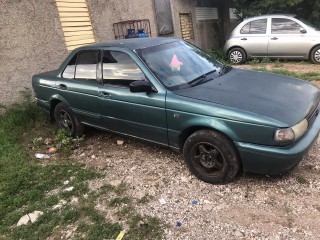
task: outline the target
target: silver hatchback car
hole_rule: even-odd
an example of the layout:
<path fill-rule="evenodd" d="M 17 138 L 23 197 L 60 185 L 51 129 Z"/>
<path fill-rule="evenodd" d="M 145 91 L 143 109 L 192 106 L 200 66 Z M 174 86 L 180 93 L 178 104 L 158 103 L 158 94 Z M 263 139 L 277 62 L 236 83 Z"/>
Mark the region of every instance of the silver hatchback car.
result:
<path fill-rule="evenodd" d="M 248 18 L 241 22 L 230 34 L 225 44 L 224 49 L 225 57 L 232 63 L 237 64 L 241 64 L 247 59 L 268 57 L 266 58 L 301 59 L 309 59 L 314 63 L 320 64 L 320 31 L 316 27 L 304 20 L 296 18 L 294 15 L 278 14 L 273 14 L 271 15 L 264 15 L 256 17 Z"/>

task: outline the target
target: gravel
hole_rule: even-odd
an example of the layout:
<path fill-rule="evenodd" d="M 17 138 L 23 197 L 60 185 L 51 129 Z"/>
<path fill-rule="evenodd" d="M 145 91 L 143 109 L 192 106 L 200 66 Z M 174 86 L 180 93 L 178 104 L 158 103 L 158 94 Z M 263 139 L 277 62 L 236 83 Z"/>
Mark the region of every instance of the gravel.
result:
<path fill-rule="evenodd" d="M 189 173 L 181 156 L 167 149 L 147 143 L 103 132 L 95 131 L 88 134 L 86 142 L 79 148 L 74 151 L 72 158 L 81 163 L 106 173 L 106 178 L 93 181 L 89 184 L 91 189 L 97 189 L 107 183 L 117 185 L 124 181 L 129 187 L 126 194 L 135 199 L 139 199 L 146 195 L 152 196 L 152 200 L 145 204 L 135 205 L 136 210 L 140 213 L 158 217 L 162 220 L 165 231 L 164 239 L 296 239 L 319 239 L 320 233 L 319 223 L 320 215 L 320 182 L 319 178 L 320 168 L 320 137 L 305 158 L 292 172 L 281 177 L 275 178 L 252 174 L 241 175 L 232 183 L 225 185 L 213 185 L 202 182 Z M 98 202 L 96 208 L 105 211 L 108 207 Z M 106 217 L 112 218 L 112 213 L 106 213 Z M 119 145 L 119 141 L 124 141 Z"/>

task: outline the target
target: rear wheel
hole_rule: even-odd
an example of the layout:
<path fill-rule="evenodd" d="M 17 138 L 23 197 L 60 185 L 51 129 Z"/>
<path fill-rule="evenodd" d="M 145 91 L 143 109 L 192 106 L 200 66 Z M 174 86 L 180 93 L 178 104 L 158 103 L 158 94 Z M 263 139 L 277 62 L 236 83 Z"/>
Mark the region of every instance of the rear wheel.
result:
<path fill-rule="evenodd" d="M 246 55 L 244 50 L 240 48 L 234 48 L 230 50 L 228 54 L 228 60 L 233 64 L 240 64 L 244 63 L 246 59 Z"/>
<path fill-rule="evenodd" d="M 84 128 L 84 126 L 79 122 L 74 114 L 70 108 L 63 103 L 59 103 L 55 108 L 54 113 L 55 120 L 59 128 L 66 132 L 69 135 L 73 137 L 79 137 L 83 134 Z"/>
<path fill-rule="evenodd" d="M 320 64 L 320 46 L 318 46 L 314 48 L 311 53 L 311 61 L 316 64 Z"/>
<path fill-rule="evenodd" d="M 216 184 L 229 182 L 234 179 L 238 172 L 240 167 L 240 162 L 237 151 L 230 140 L 222 134 L 214 131 L 206 130 L 201 130 L 192 134 L 185 142 L 183 150 L 183 154 L 187 165 L 192 173 L 201 180 L 210 183 Z"/>

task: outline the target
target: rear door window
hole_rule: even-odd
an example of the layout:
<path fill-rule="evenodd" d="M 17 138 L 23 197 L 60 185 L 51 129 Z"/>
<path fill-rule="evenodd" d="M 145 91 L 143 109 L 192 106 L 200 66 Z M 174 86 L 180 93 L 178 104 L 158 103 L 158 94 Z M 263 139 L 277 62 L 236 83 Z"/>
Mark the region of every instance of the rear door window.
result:
<path fill-rule="evenodd" d="M 255 20 L 250 22 L 243 26 L 241 30 L 240 31 L 241 34 L 266 34 L 267 24 L 267 19 L 258 19 L 260 20 Z"/>
<path fill-rule="evenodd" d="M 81 51 L 74 56 L 70 61 L 62 74 L 63 79 L 64 78 L 71 79 L 76 79 L 92 81 L 96 81 L 97 77 L 97 68 L 99 60 L 99 51 L 95 50 L 93 51 L 89 50 L 91 51 Z"/>
<path fill-rule="evenodd" d="M 96 80 L 97 78 L 97 64 L 99 61 L 98 56 L 99 58 L 99 51 L 82 51 L 78 53 L 78 55 L 75 73 L 75 79 L 92 80 Z"/>

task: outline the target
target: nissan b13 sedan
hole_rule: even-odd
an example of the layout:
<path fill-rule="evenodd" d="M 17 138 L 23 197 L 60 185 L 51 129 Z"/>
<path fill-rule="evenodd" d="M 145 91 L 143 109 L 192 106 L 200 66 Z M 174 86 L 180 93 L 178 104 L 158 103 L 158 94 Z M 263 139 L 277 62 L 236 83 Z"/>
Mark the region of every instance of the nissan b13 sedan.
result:
<path fill-rule="evenodd" d="M 165 146 L 182 153 L 188 167 L 193 174 L 203 181 L 216 184 L 231 182 L 240 170 L 263 174 L 276 175 L 290 171 L 299 163 L 318 137 L 320 126 L 320 91 L 316 86 L 301 80 L 276 74 L 237 69 L 223 65 L 193 45 L 179 39 L 165 38 L 148 38 L 117 40 L 78 48 L 71 53 L 58 69 L 33 76 L 32 82 L 38 105 L 44 109 L 56 121 L 58 126 L 74 137 L 83 135 L 84 126 L 90 126 L 141 139 Z"/>

